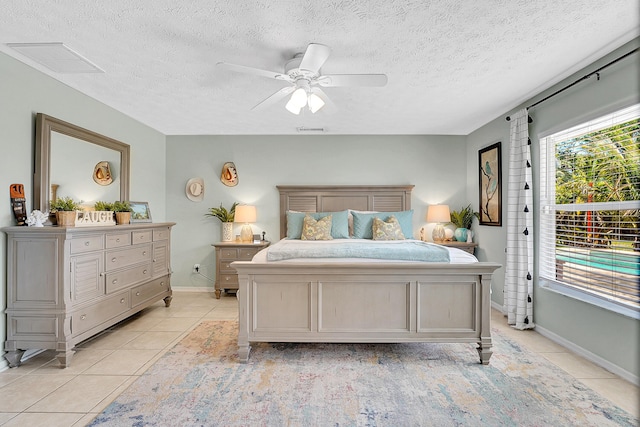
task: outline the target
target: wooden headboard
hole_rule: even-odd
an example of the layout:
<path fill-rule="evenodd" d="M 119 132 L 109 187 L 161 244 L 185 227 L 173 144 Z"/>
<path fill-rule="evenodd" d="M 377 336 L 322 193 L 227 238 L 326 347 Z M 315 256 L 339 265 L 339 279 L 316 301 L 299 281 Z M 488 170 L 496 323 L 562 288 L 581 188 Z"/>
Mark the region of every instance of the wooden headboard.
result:
<path fill-rule="evenodd" d="M 368 211 L 375 211 L 390 212 L 407 210 L 411 209 L 411 192 L 415 185 L 381 185 L 379 186 L 277 186 L 280 194 L 280 238 L 286 237 L 287 228 L 286 221 L 286 212 L 290 210 L 302 212 L 334 212 L 349 209 Z"/>

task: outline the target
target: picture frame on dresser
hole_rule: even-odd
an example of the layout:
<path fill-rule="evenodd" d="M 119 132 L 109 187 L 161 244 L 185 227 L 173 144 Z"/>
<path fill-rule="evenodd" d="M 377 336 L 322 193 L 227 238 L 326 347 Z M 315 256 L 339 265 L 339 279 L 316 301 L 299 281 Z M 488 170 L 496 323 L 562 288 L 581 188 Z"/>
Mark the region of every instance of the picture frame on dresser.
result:
<path fill-rule="evenodd" d="M 131 219 L 131 223 L 148 223 L 152 222 L 152 218 L 148 202 L 138 202 L 130 201 L 131 210 L 132 212 Z"/>
<path fill-rule="evenodd" d="M 501 142 L 497 142 L 480 150 L 478 155 L 479 169 L 479 225 L 502 226 L 502 176 L 501 153 Z"/>

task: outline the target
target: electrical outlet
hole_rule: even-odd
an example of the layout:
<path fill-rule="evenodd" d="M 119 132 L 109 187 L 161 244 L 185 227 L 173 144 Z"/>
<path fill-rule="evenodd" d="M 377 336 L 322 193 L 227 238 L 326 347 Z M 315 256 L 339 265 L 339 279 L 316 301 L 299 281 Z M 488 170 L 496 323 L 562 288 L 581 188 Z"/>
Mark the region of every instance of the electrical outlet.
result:
<path fill-rule="evenodd" d="M 201 265 L 196 263 L 195 265 L 194 263 L 193 269 L 193 273 L 199 273 L 200 266 Z"/>

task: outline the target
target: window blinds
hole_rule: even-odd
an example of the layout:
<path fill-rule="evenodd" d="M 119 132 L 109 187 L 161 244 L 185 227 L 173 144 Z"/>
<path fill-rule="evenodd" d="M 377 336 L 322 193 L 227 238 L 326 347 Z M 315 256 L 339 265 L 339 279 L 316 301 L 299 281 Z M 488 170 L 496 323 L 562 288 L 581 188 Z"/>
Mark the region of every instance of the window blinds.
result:
<path fill-rule="evenodd" d="M 636 308 L 640 307 L 640 134 L 640 104 L 548 136 L 541 140 L 541 148 L 540 277 L 586 292 L 594 296 Z"/>

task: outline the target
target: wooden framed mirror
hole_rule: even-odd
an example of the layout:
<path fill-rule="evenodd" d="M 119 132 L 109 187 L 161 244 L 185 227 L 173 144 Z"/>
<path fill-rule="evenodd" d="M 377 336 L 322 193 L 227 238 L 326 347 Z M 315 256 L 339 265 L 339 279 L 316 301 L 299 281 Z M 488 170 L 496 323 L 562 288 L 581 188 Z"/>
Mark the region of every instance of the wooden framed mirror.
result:
<path fill-rule="evenodd" d="M 84 204 L 91 205 L 97 201 L 129 200 L 130 168 L 130 149 L 129 145 L 50 116 L 38 112 L 36 119 L 34 187 L 33 207 L 44 212 L 50 210 L 50 201 L 56 197 L 69 197 Z M 104 166 L 105 162 L 109 163 L 111 176 L 109 180 L 95 180 L 94 175 L 100 166 Z"/>

